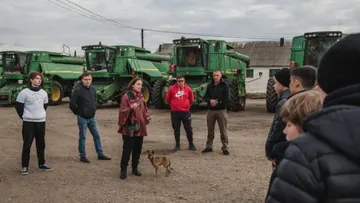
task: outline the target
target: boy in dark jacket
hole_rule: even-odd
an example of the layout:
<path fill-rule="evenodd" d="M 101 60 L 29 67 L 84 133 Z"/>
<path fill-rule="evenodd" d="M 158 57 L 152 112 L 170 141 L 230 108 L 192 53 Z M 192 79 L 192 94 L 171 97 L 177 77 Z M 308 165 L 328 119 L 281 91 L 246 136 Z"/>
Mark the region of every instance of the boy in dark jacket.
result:
<path fill-rule="evenodd" d="M 283 132 L 286 136 L 287 141 L 276 144 L 273 149 L 274 161 L 276 166 L 280 164 L 284 157 L 286 149 L 287 149 L 291 142 L 293 140 L 301 134 L 303 133 L 302 126 L 304 119 L 312 113 L 320 110 L 322 106 L 320 95 L 318 91 L 314 90 L 311 90 L 297 94 L 290 98 L 284 105 L 281 110 L 280 117 L 285 121 L 286 125 Z M 269 187 L 269 189 L 273 181 L 276 176 L 277 169 L 275 168 L 271 176 Z"/>
<path fill-rule="evenodd" d="M 287 99 L 290 95 L 289 87 L 290 81 L 290 70 L 286 68 L 284 68 L 276 73 L 273 79 L 275 83 L 274 86 L 275 90 L 279 96 L 279 100 L 277 105 L 276 108 L 272 124 L 266 142 L 265 147 L 266 157 L 271 161 L 272 161 L 273 168 L 275 167 L 273 148 L 276 144 L 281 142 L 286 141 L 285 136 L 283 133 L 283 129 L 285 128 L 285 122 L 281 119 L 280 115 L 280 111 L 282 107 L 287 100 Z"/>
<path fill-rule="evenodd" d="M 267 201 L 269 203 L 295 203 L 340 202 L 344 203 L 349 202 L 360 202 L 360 152 L 359 148 L 360 144 L 360 79 L 359 81 L 360 70 L 358 66 L 360 63 L 360 34 L 350 34 L 337 42 L 325 53 L 321 60 L 318 70 L 317 80 L 321 94 L 326 95 L 323 104 L 323 109 L 307 117 L 302 126 L 305 133 L 293 140 L 286 152 L 283 160 L 278 167 L 276 177 L 272 183 Z"/>

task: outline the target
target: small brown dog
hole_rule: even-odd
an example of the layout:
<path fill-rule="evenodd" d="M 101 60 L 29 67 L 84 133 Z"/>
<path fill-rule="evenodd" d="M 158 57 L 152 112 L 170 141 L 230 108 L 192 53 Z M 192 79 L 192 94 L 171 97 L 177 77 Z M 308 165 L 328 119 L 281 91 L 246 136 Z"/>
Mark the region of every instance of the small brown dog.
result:
<path fill-rule="evenodd" d="M 172 172 L 170 171 L 174 169 L 170 167 L 171 163 L 171 160 L 165 156 L 157 156 L 157 158 L 154 154 L 154 150 L 153 149 L 151 153 L 149 150 L 147 150 L 148 154 L 148 158 L 154 167 L 155 169 L 155 175 L 156 177 L 158 173 L 158 169 L 161 165 L 162 166 L 166 169 L 166 178 Z"/>

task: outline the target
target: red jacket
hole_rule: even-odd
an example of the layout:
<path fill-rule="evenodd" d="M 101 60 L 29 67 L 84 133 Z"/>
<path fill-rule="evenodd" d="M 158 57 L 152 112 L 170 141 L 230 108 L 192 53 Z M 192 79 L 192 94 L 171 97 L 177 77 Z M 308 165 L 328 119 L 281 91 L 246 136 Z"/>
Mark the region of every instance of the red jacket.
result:
<path fill-rule="evenodd" d="M 194 97 L 192 89 L 185 83 L 183 88 L 179 88 L 178 84 L 177 83 L 172 86 L 169 89 L 166 95 L 166 100 L 169 105 L 170 105 L 171 109 L 171 111 L 189 111 L 190 109 L 190 107 L 194 100 Z"/>
<path fill-rule="evenodd" d="M 140 128 L 138 132 L 132 135 L 135 136 L 147 136 L 148 134 L 147 129 L 147 125 L 150 122 L 146 119 L 150 116 L 148 110 L 146 103 L 144 100 L 142 95 L 138 96 L 134 96 L 133 98 L 129 98 L 128 94 L 126 93 L 125 93 L 122 98 L 119 111 L 118 123 L 119 127 L 118 132 L 119 133 L 123 135 L 129 135 L 125 126 L 127 124 L 129 115 L 131 111 L 130 105 L 136 102 L 139 106 L 133 109 L 133 113 L 129 120 L 132 124 L 136 120 L 137 120 Z"/>

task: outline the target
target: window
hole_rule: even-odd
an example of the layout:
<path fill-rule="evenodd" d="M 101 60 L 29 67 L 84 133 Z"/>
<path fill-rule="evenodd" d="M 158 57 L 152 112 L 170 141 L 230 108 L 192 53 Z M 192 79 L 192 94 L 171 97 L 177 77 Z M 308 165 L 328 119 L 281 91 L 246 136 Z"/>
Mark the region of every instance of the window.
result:
<path fill-rule="evenodd" d="M 247 69 L 246 72 L 246 78 L 253 78 L 254 76 L 254 69 Z"/>
<path fill-rule="evenodd" d="M 273 77 L 277 72 L 281 70 L 282 69 L 270 69 L 269 72 L 269 77 Z"/>

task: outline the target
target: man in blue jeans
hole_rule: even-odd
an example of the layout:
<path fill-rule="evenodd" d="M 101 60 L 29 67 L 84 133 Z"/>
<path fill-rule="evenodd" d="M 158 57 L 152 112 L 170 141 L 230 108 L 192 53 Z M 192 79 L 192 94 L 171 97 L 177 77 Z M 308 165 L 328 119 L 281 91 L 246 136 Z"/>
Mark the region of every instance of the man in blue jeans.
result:
<path fill-rule="evenodd" d="M 78 148 L 80 155 L 80 161 L 86 163 L 90 163 L 86 156 L 85 147 L 86 133 L 88 127 L 93 137 L 94 142 L 96 151 L 98 155 L 98 160 L 110 160 L 112 159 L 104 155 L 99 134 L 97 123 L 95 118 L 95 114 L 97 105 L 96 100 L 96 92 L 95 88 L 91 84 L 92 80 L 92 76 L 88 73 L 84 73 L 81 78 L 82 84 L 74 88 L 74 91 L 71 97 L 71 101 L 70 102 L 69 107 L 74 114 L 77 115 L 77 118 L 79 130 L 79 141 Z"/>

